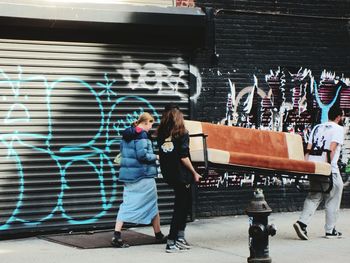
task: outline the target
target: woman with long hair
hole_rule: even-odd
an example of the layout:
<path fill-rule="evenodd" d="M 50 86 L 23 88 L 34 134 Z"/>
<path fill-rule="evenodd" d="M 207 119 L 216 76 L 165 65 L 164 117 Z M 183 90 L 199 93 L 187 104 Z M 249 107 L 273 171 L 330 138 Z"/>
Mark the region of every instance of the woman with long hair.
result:
<path fill-rule="evenodd" d="M 157 131 L 161 171 L 166 182 L 173 188 L 175 196 L 174 207 L 166 248 L 166 252 L 171 253 L 190 249 L 190 245 L 185 238 L 186 219 L 191 207 L 192 200 L 191 195 L 191 186 L 194 182 L 198 182 L 201 177 L 195 170 L 192 165 L 189 152 L 189 136 L 188 132 L 185 128 L 183 114 L 176 105 L 168 105 L 165 109 L 160 124 Z"/>
<path fill-rule="evenodd" d="M 121 230 L 124 222 L 140 224 L 152 224 L 154 231 L 156 240 L 161 243 L 166 240 L 160 229 L 160 220 L 157 202 L 157 191 L 155 179 L 157 175 L 156 161 L 158 156 L 153 153 L 152 143 L 148 137 L 148 133 L 152 127 L 154 120 L 150 113 L 145 112 L 139 116 L 138 120 L 130 127 L 124 130 L 122 134 L 122 139 L 120 147 L 121 157 L 121 164 L 118 181 L 124 182 L 123 201 L 119 209 L 115 226 L 115 231 L 111 243 L 114 247 L 123 248 L 130 246 L 126 242 L 121 239 Z"/>

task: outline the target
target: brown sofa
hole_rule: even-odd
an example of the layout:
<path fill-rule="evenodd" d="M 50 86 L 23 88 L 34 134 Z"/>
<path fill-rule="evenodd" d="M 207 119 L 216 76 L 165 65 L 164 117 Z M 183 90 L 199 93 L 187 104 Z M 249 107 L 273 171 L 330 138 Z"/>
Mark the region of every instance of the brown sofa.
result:
<path fill-rule="evenodd" d="M 276 172 L 281 174 L 290 173 L 304 175 L 314 175 L 330 177 L 331 171 L 331 166 L 327 163 L 305 161 L 304 156 L 302 139 L 299 135 L 281 132 L 268 131 L 228 126 L 195 121 L 185 121 L 185 125 L 190 134 L 203 134 L 207 135 L 206 143 L 207 145 L 207 151 L 205 151 L 205 146 L 201 137 L 191 137 L 190 146 L 190 153 L 193 162 L 203 162 L 207 161 L 212 164 L 226 165 L 231 166 L 239 166 Z"/>

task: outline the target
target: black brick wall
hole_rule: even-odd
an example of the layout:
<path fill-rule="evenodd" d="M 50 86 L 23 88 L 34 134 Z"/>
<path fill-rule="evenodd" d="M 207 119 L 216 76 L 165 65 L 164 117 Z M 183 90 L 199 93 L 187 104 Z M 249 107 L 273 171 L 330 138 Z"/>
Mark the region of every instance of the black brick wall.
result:
<path fill-rule="evenodd" d="M 216 51 L 219 56 L 217 65 L 211 63 L 211 50 L 200 53 L 195 57 L 193 62 L 199 69 L 202 74 L 202 93 L 197 103 L 197 118 L 209 121 L 216 122 L 225 116 L 225 108 L 228 90 L 228 77 L 235 83 L 238 90 L 253 84 L 253 74 L 258 77 L 259 87 L 268 88 L 264 77 L 271 70 L 275 70 L 279 67 L 284 70 L 296 73 L 301 67 L 311 69 L 314 76 L 319 77 L 324 69 L 342 74 L 349 77 L 350 73 L 349 63 L 350 59 L 350 42 L 349 19 L 333 19 L 321 18 L 321 11 L 327 7 L 331 10 L 339 10 L 331 13 L 342 15 L 345 9 L 341 6 L 347 6 L 347 10 L 350 11 L 350 5 L 348 1 L 325 1 L 333 3 L 337 2 L 337 7 L 330 4 L 324 6 L 300 4 L 300 13 L 313 14 L 319 16 L 314 18 L 299 16 L 284 16 L 264 13 L 265 9 L 260 10 L 261 14 L 253 14 L 250 10 L 257 11 L 260 4 L 253 9 L 252 1 L 212 1 L 214 6 L 219 13 L 215 16 L 215 33 Z M 210 6 L 209 1 L 197 1 L 198 6 Z M 248 10 L 235 13 L 230 8 L 235 6 L 239 9 Z M 274 7 L 282 12 L 286 7 Z M 301 7 L 312 9 L 307 11 Z M 260 1 L 266 3 L 275 1 Z M 245 8 L 245 2 L 249 8 Z"/>
<path fill-rule="evenodd" d="M 200 205 L 197 208 L 197 216 L 202 217 L 214 216 L 229 215 L 244 214 L 247 207 L 253 196 L 253 188 L 247 187 L 239 189 L 215 189 L 201 190 L 197 201 Z M 301 193 L 296 190 L 296 188 L 290 187 L 285 188 L 273 187 L 264 187 L 263 189 L 266 201 L 274 212 L 287 212 L 301 210 L 306 193 Z"/>
<path fill-rule="evenodd" d="M 214 8 L 214 20 L 215 30 L 209 30 L 215 37 L 215 46 L 218 57 L 217 62 L 213 57 L 213 49 L 209 44 L 209 49 L 198 51 L 192 61 L 201 74 L 202 82 L 201 94 L 195 105 L 195 119 L 217 123 L 225 117 L 227 98 L 229 87 L 228 78 L 235 84 L 237 93 L 244 88 L 254 84 L 254 74 L 258 80 L 259 87 L 267 92 L 269 88 L 264 77 L 272 70 L 282 69 L 286 72 L 297 73 L 300 67 L 310 69 L 318 81 L 323 69 L 350 78 L 350 4 L 349 0 L 323 1 L 263 1 L 243 1 L 219 0 L 213 1 L 197 0 L 196 5 L 200 7 Z M 235 188 L 217 189 L 201 187 L 199 191 L 197 206 L 197 216 L 204 216 L 236 214 L 242 214 L 252 196 L 253 188 Z M 297 192 L 293 187 L 265 187 L 265 193 L 266 199 L 275 212 L 280 211 L 293 211 L 301 209 L 305 194 Z M 343 207 L 350 207 L 349 198 L 349 188 L 345 188 L 344 194 Z"/>
<path fill-rule="evenodd" d="M 197 201 L 196 212 L 196 217 L 226 216 L 227 215 L 238 215 L 245 214 L 245 210 L 253 197 L 253 188 L 249 187 L 237 189 L 230 188 L 222 189 L 200 189 Z M 302 210 L 304 201 L 307 193 L 298 191 L 295 187 L 262 187 L 266 200 L 268 204 L 274 212 L 289 212 Z M 348 186 L 344 191 L 341 208 L 350 208 L 350 192 Z M 324 203 L 321 203 L 319 209 L 324 209 Z"/>
<path fill-rule="evenodd" d="M 266 0 L 196 0 L 196 6 L 203 7 L 212 7 L 216 9 L 229 9 L 263 13 L 268 12 L 279 14 L 307 15 L 311 16 L 330 17 L 342 17 L 349 18 L 350 10 L 350 5 L 348 0 L 326 0 L 322 1 L 316 0 L 290 0 L 286 1 Z"/>

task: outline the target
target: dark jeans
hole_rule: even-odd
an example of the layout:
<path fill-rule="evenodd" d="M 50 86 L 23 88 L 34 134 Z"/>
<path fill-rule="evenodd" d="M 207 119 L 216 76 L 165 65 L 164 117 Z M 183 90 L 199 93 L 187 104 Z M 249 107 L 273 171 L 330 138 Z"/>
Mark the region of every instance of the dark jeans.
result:
<path fill-rule="evenodd" d="M 186 220 L 191 208 L 192 203 L 191 192 L 191 185 L 186 185 L 190 187 L 186 187 L 184 184 L 174 185 L 173 187 L 175 195 L 174 208 L 168 239 L 172 240 L 176 240 L 178 233 L 178 231 L 184 231 L 186 226 Z"/>

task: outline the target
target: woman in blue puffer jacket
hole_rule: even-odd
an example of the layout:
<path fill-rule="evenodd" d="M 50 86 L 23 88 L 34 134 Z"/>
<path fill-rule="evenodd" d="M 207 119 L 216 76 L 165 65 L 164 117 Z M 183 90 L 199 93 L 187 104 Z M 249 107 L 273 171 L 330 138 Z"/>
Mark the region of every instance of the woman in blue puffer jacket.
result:
<path fill-rule="evenodd" d="M 154 118 L 148 113 L 143 113 L 133 125 L 122 132 L 122 139 L 120 147 L 121 157 L 121 164 L 118 181 L 124 182 L 123 201 L 119 209 L 115 227 L 114 235 L 111 242 L 114 247 L 124 248 L 129 246 L 126 242 L 121 239 L 121 230 L 124 222 L 140 224 L 152 224 L 154 231 L 156 240 L 160 243 L 167 242 L 160 229 L 160 220 L 157 202 L 157 191 L 155 179 L 157 175 L 156 161 L 158 156 L 153 153 L 152 143 L 148 137 L 148 133 L 154 122 Z"/>

